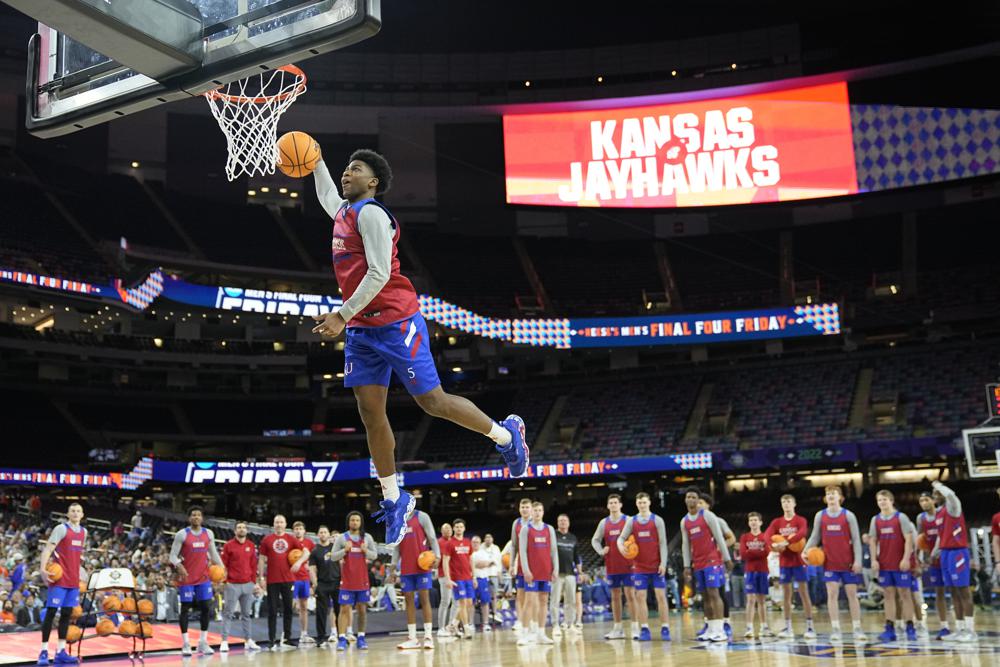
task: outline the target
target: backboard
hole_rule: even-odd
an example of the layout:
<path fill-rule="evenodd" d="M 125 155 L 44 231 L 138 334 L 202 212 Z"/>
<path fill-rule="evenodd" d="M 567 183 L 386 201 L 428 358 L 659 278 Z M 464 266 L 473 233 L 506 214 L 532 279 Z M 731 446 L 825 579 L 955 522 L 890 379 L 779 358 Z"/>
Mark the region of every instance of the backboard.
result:
<path fill-rule="evenodd" d="M 161 45 L 141 32 L 135 10 L 119 3 L 120 10 L 106 0 L 108 19 L 97 13 L 100 30 L 110 31 L 113 42 L 119 33 L 112 25 L 137 28 L 131 42 L 122 37 L 123 45 L 105 46 L 104 51 L 120 54 L 117 61 L 102 53 L 102 44 L 86 44 L 55 28 L 39 23 L 39 31 L 29 42 L 26 128 L 36 136 L 49 137 L 72 132 L 164 103 L 191 97 L 260 71 L 294 63 L 353 44 L 377 33 L 381 25 L 379 0 L 155 0 L 157 7 L 181 16 L 193 37 L 179 53 L 190 58 L 190 66 L 157 78 L 141 73 L 146 42 Z M 3 0 L 38 19 L 45 15 L 38 7 L 44 3 Z M 90 7 L 88 18 L 94 19 L 95 13 Z M 93 0 L 79 0 L 81 6 Z"/>
<path fill-rule="evenodd" d="M 965 451 L 969 473 L 971 478 L 991 478 L 1000 477 L 1000 427 L 981 427 L 962 430 L 963 443 Z"/>

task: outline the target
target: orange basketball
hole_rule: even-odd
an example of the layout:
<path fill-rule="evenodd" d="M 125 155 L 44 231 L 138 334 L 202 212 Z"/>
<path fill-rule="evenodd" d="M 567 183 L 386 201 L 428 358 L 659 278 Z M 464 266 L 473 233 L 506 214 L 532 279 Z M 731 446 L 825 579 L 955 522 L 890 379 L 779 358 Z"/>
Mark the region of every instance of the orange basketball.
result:
<path fill-rule="evenodd" d="M 504 553 L 502 556 L 502 565 L 504 569 L 509 569 L 511 565 L 511 557 L 510 553 Z"/>
<path fill-rule="evenodd" d="M 149 616 L 154 614 L 154 605 L 152 601 L 148 599 L 139 599 L 137 606 L 137 610 L 140 615 L 145 616 Z"/>
<path fill-rule="evenodd" d="M 303 556 L 303 551 L 299 549 L 292 549 L 288 554 L 288 561 L 289 565 L 293 565 Z"/>
<path fill-rule="evenodd" d="M 929 552 L 931 551 L 931 547 L 924 533 L 919 533 L 916 539 L 916 547 L 922 551 Z"/>
<path fill-rule="evenodd" d="M 213 564 L 208 569 L 208 573 L 210 580 L 214 583 L 220 583 L 224 581 L 226 577 L 225 567 L 217 564 Z"/>
<path fill-rule="evenodd" d="M 139 632 L 138 625 L 134 621 L 128 620 L 123 620 L 118 628 L 119 634 L 123 636 L 137 636 Z"/>
<path fill-rule="evenodd" d="M 68 629 L 66 639 L 68 643 L 74 643 L 79 641 L 82 637 L 82 629 L 78 626 L 74 625 L 70 625 Z"/>
<path fill-rule="evenodd" d="M 75 621 L 83 615 L 83 611 L 81 606 L 76 606 L 72 608 L 70 617 L 71 621 Z"/>
<path fill-rule="evenodd" d="M 87 582 L 83 579 L 81 579 L 79 585 L 79 592 L 84 594 L 87 590 L 87 586 L 88 586 Z"/>
<path fill-rule="evenodd" d="M 805 557 L 807 564 L 815 566 L 822 566 L 825 562 L 825 555 L 823 551 L 820 547 L 811 547 L 806 553 Z"/>
<path fill-rule="evenodd" d="M 49 577 L 52 582 L 57 582 L 63 577 L 63 569 L 58 563 L 51 561 L 47 564 L 45 569 Z"/>
<path fill-rule="evenodd" d="M 147 621 L 142 621 L 139 625 L 139 632 L 142 637 L 148 639 L 153 637 L 153 627 L 151 623 Z"/>
<path fill-rule="evenodd" d="M 136 600 L 130 597 L 126 597 L 123 601 L 121 607 L 121 611 L 126 614 L 135 614 L 137 610 Z"/>
<path fill-rule="evenodd" d="M 107 613 L 114 613 L 121 610 L 121 601 L 117 596 L 111 595 L 106 595 L 102 601 L 102 610 Z"/>
<path fill-rule="evenodd" d="M 112 621 L 108 618 L 104 618 L 97 623 L 95 628 L 98 635 L 103 637 L 108 636 L 116 632 L 117 629 Z"/>
<path fill-rule="evenodd" d="M 633 560 L 639 555 L 639 548 L 633 536 L 631 536 L 624 542 L 624 556 L 626 559 Z"/>
<path fill-rule="evenodd" d="M 419 554 L 417 561 L 418 566 L 425 571 L 430 571 L 433 565 L 435 559 L 434 552 L 426 550 Z"/>
<path fill-rule="evenodd" d="M 801 538 L 801 539 L 788 545 L 789 550 L 796 553 L 800 553 L 804 549 L 806 542 L 805 538 Z"/>
<path fill-rule="evenodd" d="M 321 150 L 318 142 L 306 133 L 298 131 L 292 131 L 281 136 L 277 141 L 278 157 L 277 167 L 286 175 L 295 178 L 301 178 L 312 173 L 321 157 Z"/>

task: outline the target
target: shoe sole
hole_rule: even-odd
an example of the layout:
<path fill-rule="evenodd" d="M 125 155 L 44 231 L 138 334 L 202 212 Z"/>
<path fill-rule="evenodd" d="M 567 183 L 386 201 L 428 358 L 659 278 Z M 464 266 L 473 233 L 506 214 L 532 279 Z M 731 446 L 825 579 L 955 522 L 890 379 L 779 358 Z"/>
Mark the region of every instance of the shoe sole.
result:
<path fill-rule="evenodd" d="M 519 475 L 514 475 L 512 471 L 510 477 L 516 479 L 526 477 L 530 463 L 530 449 L 527 441 L 525 425 L 522 418 L 515 414 L 511 414 L 503 421 L 515 420 L 518 426 L 518 430 L 521 436 L 522 444 L 524 451 L 524 471 Z"/>
<path fill-rule="evenodd" d="M 407 528 L 406 523 L 413 513 L 415 509 L 416 499 L 414 496 L 410 495 L 410 499 L 407 503 L 407 508 L 404 514 L 403 521 L 403 528 L 400 532 L 398 539 L 393 543 L 386 542 L 386 545 L 395 547 L 402 543 L 407 533 Z"/>

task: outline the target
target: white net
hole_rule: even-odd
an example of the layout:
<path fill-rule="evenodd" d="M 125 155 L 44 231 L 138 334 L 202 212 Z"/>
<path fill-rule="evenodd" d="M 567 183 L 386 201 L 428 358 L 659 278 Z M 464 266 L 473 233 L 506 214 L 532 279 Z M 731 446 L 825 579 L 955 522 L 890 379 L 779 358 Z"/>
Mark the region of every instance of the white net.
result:
<path fill-rule="evenodd" d="M 306 76 L 296 67 L 289 65 L 236 81 L 204 94 L 213 114 L 226 137 L 228 154 L 226 169 L 228 179 L 232 181 L 241 175 L 254 176 L 274 173 L 278 158 L 277 139 L 277 125 L 280 117 L 306 89 Z"/>

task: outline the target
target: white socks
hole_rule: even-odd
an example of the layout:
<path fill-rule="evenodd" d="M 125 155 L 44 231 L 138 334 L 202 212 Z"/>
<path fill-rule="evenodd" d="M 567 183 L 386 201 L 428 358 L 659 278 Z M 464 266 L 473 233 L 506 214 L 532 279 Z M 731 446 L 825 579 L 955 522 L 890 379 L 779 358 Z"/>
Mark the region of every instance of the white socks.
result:
<path fill-rule="evenodd" d="M 490 431 L 486 435 L 498 445 L 503 446 L 510 444 L 512 437 L 511 433 L 505 428 L 493 420 Z"/>
<path fill-rule="evenodd" d="M 396 475 L 395 473 L 388 476 L 378 478 L 385 499 L 395 502 L 400 496 Z"/>
<path fill-rule="evenodd" d="M 433 635 L 433 623 L 425 623 L 424 626 L 424 630 L 425 636 L 429 637 Z"/>
<path fill-rule="evenodd" d="M 417 636 L 417 626 L 414 622 L 414 624 L 407 624 L 408 638 L 412 640 L 416 640 Z"/>

